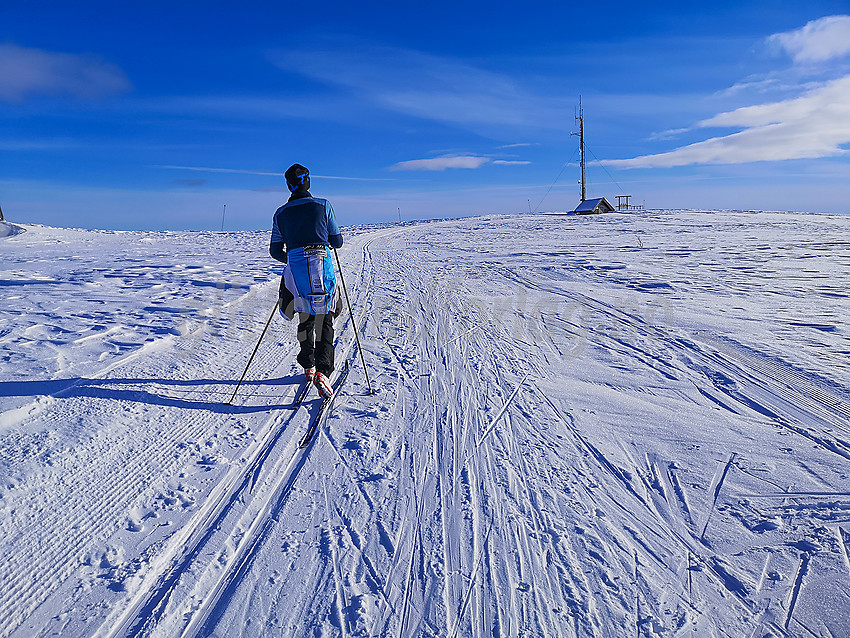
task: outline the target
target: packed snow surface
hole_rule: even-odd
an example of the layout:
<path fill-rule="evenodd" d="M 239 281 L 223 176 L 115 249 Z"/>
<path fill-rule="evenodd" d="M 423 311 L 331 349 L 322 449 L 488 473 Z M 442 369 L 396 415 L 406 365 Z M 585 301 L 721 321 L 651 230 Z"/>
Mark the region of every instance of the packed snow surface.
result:
<path fill-rule="evenodd" d="M 374 393 L 369 396 L 348 313 L 337 321 L 337 364 L 351 361 L 352 374 L 308 448 L 297 445 L 320 402 L 314 391 L 299 408 L 291 405 L 300 383 L 293 324 L 276 315 L 233 405 L 227 403 L 276 301 L 279 267 L 267 255 L 268 233 L 103 232 L 3 224 L 0 269 L 0 636 L 218 636 L 545 636 L 848 636 L 850 620 L 850 217 L 778 213 L 668 211 L 592 217 L 538 214 L 347 229 L 340 256 Z"/>

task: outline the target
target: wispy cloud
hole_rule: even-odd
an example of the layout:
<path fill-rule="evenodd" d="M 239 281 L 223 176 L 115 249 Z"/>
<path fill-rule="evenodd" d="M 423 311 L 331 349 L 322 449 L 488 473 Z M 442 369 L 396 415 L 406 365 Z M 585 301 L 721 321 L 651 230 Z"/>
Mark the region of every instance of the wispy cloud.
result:
<path fill-rule="evenodd" d="M 648 139 L 653 140 L 666 140 L 674 138 L 684 133 L 688 132 L 693 129 L 686 127 L 685 128 L 671 129 L 651 134 Z"/>
<path fill-rule="evenodd" d="M 222 168 L 175 165 L 162 165 L 155 168 L 174 170 L 181 170 L 212 173 L 241 174 L 265 176 L 283 177 L 283 172 L 273 172 L 245 169 L 238 169 Z"/>
<path fill-rule="evenodd" d="M 775 34 L 768 38 L 768 43 L 776 46 L 782 49 L 790 55 L 796 63 L 818 63 L 845 56 L 850 54 L 850 15 L 834 15 L 811 21 L 801 28 L 796 30 Z"/>
<path fill-rule="evenodd" d="M 135 107 L 148 111 L 182 115 L 186 114 L 196 117 L 211 117 L 215 118 L 281 121 L 298 120 L 344 121 L 351 116 L 347 113 L 340 113 L 338 106 L 318 99 L 311 100 L 304 98 L 264 96 L 260 95 L 186 95 L 182 96 L 153 97 L 136 100 Z"/>
<path fill-rule="evenodd" d="M 20 103 L 32 97 L 43 95 L 54 96 L 70 96 L 83 99 L 98 99 L 122 93 L 131 89 L 130 83 L 121 69 L 94 56 L 53 52 L 3 43 L 0 47 L 0 101 Z"/>
<path fill-rule="evenodd" d="M 345 53 L 322 50 L 274 53 L 271 58 L 282 69 L 300 74 L 352 92 L 362 100 L 388 110 L 425 119 L 473 128 L 497 128 L 502 134 L 510 134 L 519 128 L 534 129 L 563 129 L 564 112 L 572 112 L 573 99 L 539 95 L 510 76 L 484 69 L 461 60 L 397 48 L 365 46 L 358 42 L 356 56 Z"/>
<path fill-rule="evenodd" d="M 502 160 L 499 159 L 491 161 L 494 165 L 511 166 L 528 165 L 532 162 L 523 160 Z"/>
<path fill-rule="evenodd" d="M 276 172 L 246 169 L 240 169 L 175 165 L 160 165 L 155 168 L 174 170 L 181 170 L 212 173 L 237 174 L 278 177 L 283 178 L 284 172 Z M 311 173 L 311 177 L 334 180 L 361 181 L 392 181 L 391 178 L 370 178 L 343 176 L 325 175 L 315 174 Z"/>
<path fill-rule="evenodd" d="M 32 151 L 61 150 L 77 148 L 82 146 L 82 143 L 73 141 L 68 139 L 54 139 L 34 140 L 0 140 L 0 150 L 5 151 Z"/>

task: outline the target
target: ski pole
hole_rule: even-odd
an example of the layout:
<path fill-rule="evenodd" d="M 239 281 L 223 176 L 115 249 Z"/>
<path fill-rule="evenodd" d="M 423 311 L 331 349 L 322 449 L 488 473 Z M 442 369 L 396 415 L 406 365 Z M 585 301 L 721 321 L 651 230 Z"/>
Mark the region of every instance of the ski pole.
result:
<path fill-rule="evenodd" d="M 338 253 L 336 248 L 333 248 L 336 259 L 342 285 L 353 327 L 356 341 L 368 388 L 370 395 L 374 394 L 369 378 L 358 332 L 355 319 L 353 314 L 347 289 L 344 278 Z"/>
<path fill-rule="evenodd" d="M 276 302 L 271 314 L 253 351 L 243 372 L 231 398 L 227 401 L 227 405 L 231 405 L 247 373 L 248 369 L 251 364 L 266 333 L 272 320 L 274 317 L 279 305 L 279 300 Z"/>

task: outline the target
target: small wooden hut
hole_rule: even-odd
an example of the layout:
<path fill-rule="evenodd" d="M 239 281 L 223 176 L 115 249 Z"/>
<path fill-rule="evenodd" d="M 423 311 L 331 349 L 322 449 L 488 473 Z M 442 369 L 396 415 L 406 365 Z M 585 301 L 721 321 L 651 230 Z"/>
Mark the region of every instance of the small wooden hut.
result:
<path fill-rule="evenodd" d="M 592 214 L 597 214 L 610 212 L 614 212 L 615 208 L 611 205 L 605 197 L 600 198 L 586 199 L 579 204 L 574 211 L 577 214 L 583 215 Z"/>

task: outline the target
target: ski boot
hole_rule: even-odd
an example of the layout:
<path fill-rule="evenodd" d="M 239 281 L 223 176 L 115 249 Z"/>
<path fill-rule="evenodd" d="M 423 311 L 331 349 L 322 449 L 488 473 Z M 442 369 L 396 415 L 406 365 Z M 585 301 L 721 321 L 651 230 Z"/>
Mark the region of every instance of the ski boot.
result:
<path fill-rule="evenodd" d="M 323 374 L 319 372 L 316 372 L 314 377 L 313 382 L 317 389 L 320 396 L 324 399 L 330 399 L 333 395 L 333 389 L 328 378 Z"/>

